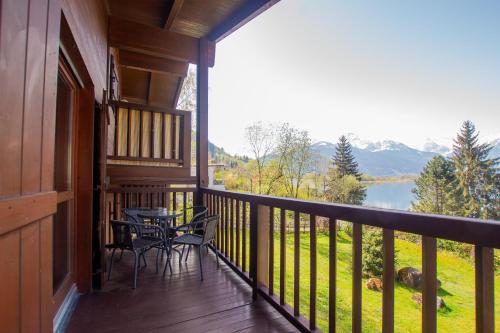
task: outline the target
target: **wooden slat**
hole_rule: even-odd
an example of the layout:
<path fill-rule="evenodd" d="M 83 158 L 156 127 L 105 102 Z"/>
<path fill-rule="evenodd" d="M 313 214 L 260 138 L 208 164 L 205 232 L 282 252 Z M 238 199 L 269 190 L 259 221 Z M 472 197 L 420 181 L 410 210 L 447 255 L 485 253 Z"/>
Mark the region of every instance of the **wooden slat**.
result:
<path fill-rule="evenodd" d="M 422 333 L 437 333 L 437 313 L 436 308 L 437 286 L 437 243 L 435 238 L 423 236 L 422 239 L 422 271 L 423 277 L 422 300 Z"/>
<path fill-rule="evenodd" d="M 186 211 L 187 205 L 187 192 L 183 192 L 183 223 L 188 223 L 187 218 L 187 209 Z M 208 202 L 209 202 L 207 197 L 205 206 L 208 207 L 209 207 Z"/>
<path fill-rule="evenodd" d="M 242 271 L 245 272 L 246 270 L 246 262 L 247 264 L 246 257 L 247 252 L 246 249 L 246 244 L 247 236 L 246 238 L 247 220 L 247 203 L 243 201 L 242 204 L 243 205 L 242 210 Z"/>
<path fill-rule="evenodd" d="M 353 267 L 352 270 L 352 333 L 362 333 L 362 225 L 358 223 L 353 223 L 352 262 Z"/>
<path fill-rule="evenodd" d="M 328 316 L 329 330 L 330 333 L 336 333 L 336 274 L 337 270 L 336 259 L 337 253 L 336 248 L 337 232 L 336 225 L 337 223 L 335 219 L 330 218 L 328 222 L 329 228 L 329 303 L 329 312 Z"/>
<path fill-rule="evenodd" d="M 177 76 L 182 77 L 186 76 L 189 63 L 181 61 L 177 61 L 160 57 L 153 56 L 125 50 L 120 50 L 119 55 L 120 66 L 133 69 L 157 73 L 174 75 Z"/>
<path fill-rule="evenodd" d="M 155 123 L 154 118 L 155 120 L 155 114 L 154 112 L 150 112 L 150 148 L 149 146 L 150 152 L 150 156 L 151 158 L 155 158 L 155 127 Z"/>
<path fill-rule="evenodd" d="M 171 143 L 171 147 L 169 147 L 171 152 L 171 155 L 174 159 L 176 155 L 176 135 L 177 137 L 176 128 L 176 118 L 173 114 L 171 117 L 171 126 L 170 131 Z"/>
<path fill-rule="evenodd" d="M 293 283 L 294 287 L 294 300 L 293 307 L 295 316 L 299 316 L 300 312 L 300 215 L 298 211 L 295 211 L 294 214 L 294 279 Z"/>
<path fill-rule="evenodd" d="M 131 131 L 131 110 L 129 109 L 127 109 L 127 119 L 126 142 L 126 156 L 129 157 L 131 153 L 132 148 Z"/>
<path fill-rule="evenodd" d="M 317 246 L 316 223 L 316 216 L 310 214 L 310 310 L 309 315 L 310 329 L 315 331 L 316 327 L 316 309 L 317 287 Z"/>
<path fill-rule="evenodd" d="M 231 198 L 229 201 L 229 212 L 230 232 L 230 259 L 233 263 L 235 261 L 234 254 L 235 247 L 234 240 L 234 202 Z"/>
<path fill-rule="evenodd" d="M 240 201 L 236 200 L 235 212 L 236 216 L 236 266 L 240 268 L 240 255 L 241 251 L 240 250 L 241 246 L 240 233 L 240 228 L 241 220 L 240 218 L 241 214 L 240 205 Z"/>
<path fill-rule="evenodd" d="M 274 293 L 274 207 L 270 207 L 269 214 L 269 236 L 268 265 L 269 265 L 268 270 L 269 275 L 268 280 L 268 289 L 269 295 L 273 295 Z"/>
<path fill-rule="evenodd" d="M 139 148 L 139 152 L 138 157 L 141 158 L 143 157 L 143 110 L 139 110 Z"/>
<path fill-rule="evenodd" d="M 14 230 L 22 227 L 32 222 L 53 214 L 56 212 L 57 198 L 57 193 L 52 191 L 50 192 L 42 192 L 37 194 L 18 197 L 11 199 L 0 200 L 0 222 L 0 236 Z"/>
<path fill-rule="evenodd" d="M 119 113 L 117 109 L 114 113 L 115 117 L 114 116 L 115 121 L 114 125 L 114 155 L 117 156 L 118 156 L 119 139 L 118 133 L 119 131 Z"/>
<path fill-rule="evenodd" d="M 382 333 L 394 333 L 394 282 L 395 278 L 394 263 L 394 231 L 389 229 L 383 229 L 383 294 Z"/>
<path fill-rule="evenodd" d="M 224 253 L 226 257 L 228 257 L 230 252 L 229 247 L 229 199 L 226 197 L 224 197 Z"/>
<path fill-rule="evenodd" d="M 476 246 L 475 249 L 475 293 L 476 315 L 476 332 L 489 333 L 493 333 L 495 330 L 495 300 L 494 281 L 495 277 L 494 264 L 494 254 L 493 249 Z"/>
<path fill-rule="evenodd" d="M 286 212 L 284 209 L 280 209 L 280 304 L 283 305 L 285 304 L 286 278 Z"/>
<path fill-rule="evenodd" d="M 161 119 L 161 140 L 160 138 L 161 146 L 161 152 L 160 156 L 164 159 L 166 158 L 165 144 L 166 138 L 165 140 L 166 128 L 165 122 L 166 122 L 164 113 L 163 113 L 160 115 Z M 170 155 L 171 159 L 175 159 L 175 155 Z"/>
<path fill-rule="evenodd" d="M 177 192 L 173 192 L 172 195 L 172 206 L 173 204 L 172 210 L 175 211 L 177 210 Z M 173 220 L 173 225 L 176 226 L 176 217 L 174 217 Z"/>

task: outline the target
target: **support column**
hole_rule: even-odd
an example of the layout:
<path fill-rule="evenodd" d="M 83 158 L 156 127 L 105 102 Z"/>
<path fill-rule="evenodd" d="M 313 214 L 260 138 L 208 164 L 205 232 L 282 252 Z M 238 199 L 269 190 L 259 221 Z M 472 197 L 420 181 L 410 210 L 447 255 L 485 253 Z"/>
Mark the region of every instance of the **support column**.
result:
<path fill-rule="evenodd" d="M 206 39 L 200 39 L 199 44 L 199 59 L 197 67 L 197 101 L 196 124 L 196 164 L 197 188 L 208 186 L 208 70 L 211 54 L 213 47 L 213 43 Z M 198 191 L 196 197 L 196 204 L 202 204 L 202 195 L 200 191 Z"/>

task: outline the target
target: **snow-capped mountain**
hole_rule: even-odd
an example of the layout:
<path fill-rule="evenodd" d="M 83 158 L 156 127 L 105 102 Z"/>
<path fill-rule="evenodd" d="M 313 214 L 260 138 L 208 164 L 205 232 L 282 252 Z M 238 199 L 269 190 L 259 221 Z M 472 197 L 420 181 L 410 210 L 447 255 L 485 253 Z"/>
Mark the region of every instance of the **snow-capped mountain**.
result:
<path fill-rule="evenodd" d="M 347 136 L 352 146 L 353 153 L 359 165 L 361 172 L 373 176 L 389 176 L 416 175 L 420 173 L 429 160 L 438 154 L 449 156 L 453 148 L 438 144 L 431 140 L 427 140 L 422 149 L 416 149 L 399 142 L 391 140 L 386 140 L 373 142 L 359 139 L 356 135 L 350 133 Z M 336 144 L 324 141 L 320 141 L 312 145 L 311 150 L 316 154 L 326 161 L 329 161 L 335 153 Z M 490 158 L 500 157 L 500 139 L 490 142 L 494 147 L 490 153 Z"/>
<path fill-rule="evenodd" d="M 451 147 L 448 147 L 444 145 L 441 145 L 429 139 L 427 139 L 423 146 L 422 150 L 425 151 L 437 153 L 446 156 L 448 156 L 452 151 Z"/>

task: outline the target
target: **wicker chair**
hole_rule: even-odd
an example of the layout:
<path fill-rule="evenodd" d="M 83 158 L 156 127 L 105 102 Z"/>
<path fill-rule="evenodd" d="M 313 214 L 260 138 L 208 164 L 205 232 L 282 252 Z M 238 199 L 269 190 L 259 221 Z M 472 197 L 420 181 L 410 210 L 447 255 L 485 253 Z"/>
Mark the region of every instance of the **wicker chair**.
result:
<path fill-rule="evenodd" d="M 199 260 L 201 280 L 203 281 L 202 251 L 203 247 L 214 243 L 217 225 L 219 220 L 219 215 L 212 215 L 214 216 L 205 217 L 194 222 L 189 226 L 194 230 L 198 229 L 202 231 L 202 234 L 186 233 L 182 235 L 175 238 L 172 245 L 186 245 L 191 246 L 198 247 Z M 216 257 L 217 263 L 217 267 L 219 267 L 219 260 L 217 252 L 213 246 L 212 248 Z M 165 266 L 163 274 L 165 274 L 167 266 Z M 179 263 L 182 259 L 182 255 L 179 259 Z"/>
<path fill-rule="evenodd" d="M 112 249 L 108 274 L 108 280 L 110 279 L 113 265 L 113 260 L 116 249 L 126 250 L 134 253 L 134 265 L 133 288 L 135 289 L 137 285 L 138 268 L 141 255 L 145 263 L 145 253 L 150 250 L 155 248 L 159 251 L 167 248 L 167 253 L 169 254 L 168 248 L 167 239 L 163 230 L 161 227 L 153 225 L 148 225 L 147 229 L 154 229 L 156 235 L 152 236 L 145 234 L 142 229 L 146 227 L 144 224 L 115 220 L 111 220 L 113 239 L 113 243 L 106 245 L 107 248 Z M 167 262 L 165 268 L 170 265 L 170 270 L 172 273 L 172 268 L 170 262 L 170 255 L 167 256 Z M 156 270 L 158 273 L 158 255 L 157 253 L 156 264 Z"/>

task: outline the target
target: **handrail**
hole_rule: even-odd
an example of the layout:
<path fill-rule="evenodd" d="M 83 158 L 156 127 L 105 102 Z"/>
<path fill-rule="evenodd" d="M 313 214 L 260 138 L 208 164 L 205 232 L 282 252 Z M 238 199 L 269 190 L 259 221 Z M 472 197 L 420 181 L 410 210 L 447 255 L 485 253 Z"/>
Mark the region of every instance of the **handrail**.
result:
<path fill-rule="evenodd" d="M 500 248 L 500 221 L 436 215 L 294 199 L 244 193 L 200 187 L 201 196 L 210 213 L 220 215 L 215 245 L 221 258 L 252 287 L 253 297 L 262 296 L 302 332 L 320 331 L 317 325 L 317 291 L 318 287 L 317 264 L 317 218 L 322 217 L 328 221 L 329 252 L 328 293 L 328 332 L 336 332 L 337 244 L 337 227 L 339 221 L 352 222 L 352 314 L 352 333 L 362 333 L 362 261 L 363 225 L 381 228 L 383 233 L 383 251 L 382 332 L 394 333 L 395 285 L 395 230 L 422 235 L 422 332 L 435 333 L 437 329 L 436 299 L 437 295 L 437 238 L 474 244 L 476 332 L 494 333 L 494 248 Z M 301 312 L 300 282 L 301 270 L 301 237 L 300 222 L 302 214 L 308 216 L 310 222 L 308 235 L 310 244 L 309 259 L 309 311 Z M 274 288 L 275 252 L 275 240 L 276 235 L 275 212 L 279 212 L 279 261 L 279 298 Z M 293 246 L 293 277 L 286 277 L 287 257 L 288 246 Z M 293 222 L 292 231 L 294 242 L 287 245 L 286 226 L 291 217 Z M 293 288 L 293 298 L 286 299 L 285 288 Z M 248 245 L 250 252 L 247 258 L 246 250 Z M 248 240 L 245 234 L 248 228 Z M 325 307 L 320 310 L 325 314 Z"/>
<path fill-rule="evenodd" d="M 362 224 L 432 237 L 473 244 L 487 247 L 500 248 L 500 221 L 420 213 L 385 209 L 315 201 L 310 201 L 297 199 L 245 193 L 202 187 L 204 193 L 222 196 L 238 200 L 247 201 L 262 205 L 290 210 L 312 215 L 328 217 Z"/>

